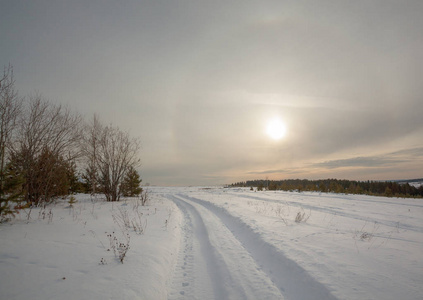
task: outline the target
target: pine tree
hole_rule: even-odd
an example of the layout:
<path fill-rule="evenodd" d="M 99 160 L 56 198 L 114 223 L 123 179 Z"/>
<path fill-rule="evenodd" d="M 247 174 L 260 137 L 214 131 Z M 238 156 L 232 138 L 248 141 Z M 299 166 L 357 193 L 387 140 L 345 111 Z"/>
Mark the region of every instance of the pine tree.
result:
<path fill-rule="evenodd" d="M 77 174 L 77 169 L 75 161 L 71 161 L 67 163 L 66 167 L 66 171 L 69 184 L 69 192 L 72 194 L 78 193 L 83 191 L 82 183 L 80 182 L 78 177 Z"/>
<path fill-rule="evenodd" d="M 100 192 L 102 192 L 101 186 L 100 185 L 101 181 L 96 171 L 95 167 L 91 164 L 85 169 L 85 170 L 83 174 L 81 175 L 82 179 L 82 188 L 83 192 L 93 194 Z"/>
<path fill-rule="evenodd" d="M 33 204 L 37 205 L 44 202 L 48 203 L 55 198 L 62 196 L 69 195 L 71 184 L 69 176 L 72 172 L 70 166 L 70 162 L 48 148 L 44 148 L 39 156 L 32 160 L 28 159 L 25 151 L 15 153 L 11 156 L 10 167 L 14 174 L 13 176 L 20 176 L 23 180 L 23 185 L 24 197 L 27 203 Z"/>
<path fill-rule="evenodd" d="M 140 186 L 141 181 L 140 177 L 138 173 L 135 169 L 134 167 L 130 166 L 127 172 L 126 173 L 120 188 L 122 195 L 126 197 L 131 197 L 139 195 L 142 191 L 142 189 Z"/>
<path fill-rule="evenodd" d="M 69 162 L 59 155 L 53 152 L 49 149 L 45 147 L 35 163 L 33 173 L 34 177 L 26 179 L 31 186 L 32 193 L 30 198 L 33 202 L 37 203 L 41 201 L 49 202 L 56 197 L 65 196 L 70 193 L 71 184 L 70 179 L 68 176 L 71 175 Z"/>
<path fill-rule="evenodd" d="M 10 202 L 14 202 L 18 205 L 22 201 L 24 192 L 23 187 L 24 179 L 20 172 L 10 163 L 6 167 L 5 173 L 4 171 L 5 179 L 3 186 L 0 190 L 0 223 L 9 220 L 14 216 L 16 211 L 12 206 Z"/>

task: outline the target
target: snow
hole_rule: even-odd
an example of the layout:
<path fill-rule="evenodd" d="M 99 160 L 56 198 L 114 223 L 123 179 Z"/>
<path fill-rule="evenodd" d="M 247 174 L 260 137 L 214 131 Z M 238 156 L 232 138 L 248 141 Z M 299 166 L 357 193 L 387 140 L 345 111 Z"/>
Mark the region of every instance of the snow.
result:
<path fill-rule="evenodd" d="M 416 187 L 414 188 L 418 188 L 423 185 L 423 181 L 412 181 L 414 182 L 409 182 L 410 185 Z"/>
<path fill-rule="evenodd" d="M 245 188 L 149 187 L 151 200 L 147 206 L 139 206 L 135 197 L 111 204 L 86 195 L 76 195 L 77 202 L 71 208 L 67 200 L 61 200 L 53 205 L 32 210 L 29 220 L 26 212 L 21 212 L 13 222 L 0 225 L 0 299 L 299 299 L 422 299 L 423 292 L 423 199 L 406 199 L 337 194 L 271 191 L 255 192 Z M 115 254 L 108 235 L 113 235 L 122 243 L 130 246 L 121 264 L 117 247 Z M 294 221 L 299 213 L 304 218 L 299 222 Z M 129 220 L 129 226 L 125 227 L 123 219 Z"/>
<path fill-rule="evenodd" d="M 54 213 L 51 221 L 38 216 L 43 209 L 34 209 L 28 222 L 25 214 L 20 213 L 20 218 L 9 224 L 0 225 L 0 237 L 1 241 L 0 258 L 1 275 L 0 284 L 0 299 L 167 299 L 167 286 L 171 271 L 168 267 L 175 264 L 175 251 L 178 247 L 180 232 L 178 228 L 180 215 L 172 203 L 152 197 L 152 205 L 138 208 L 143 224 L 147 226 L 143 234 L 136 233 L 133 229 L 129 230 L 130 238 L 130 248 L 122 265 L 110 248 L 110 242 L 107 234 L 114 234 L 119 241 L 126 242 L 123 231 L 112 217 L 120 215 L 120 210 L 127 211 L 131 219 L 136 216 L 134 205 L 136 200 L 132 199 L 123 202 L 109 203 L 102 201 L 91 201 L 89 196 L 79 195 L 73 209 L 66 201 L 46 208 Z M 100 264 L 103 258 L 106 264 Z"/>

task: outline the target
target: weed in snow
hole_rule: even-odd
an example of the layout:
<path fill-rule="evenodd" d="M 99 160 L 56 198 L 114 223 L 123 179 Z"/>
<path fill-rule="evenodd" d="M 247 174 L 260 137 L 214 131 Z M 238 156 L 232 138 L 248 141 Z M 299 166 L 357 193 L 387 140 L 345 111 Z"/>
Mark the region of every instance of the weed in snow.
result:
<path fill-rule="evenodd" d="M 141 213 L 139 213 L 135 215 L 131 222 L 133 230 L 138 234 L 143 234 L 147 226 L 147 218 L 143 223 L 141 217 L 143 214 Z"/>
<path fill-rule="evenodd" d="M 354 239 L 357 240 L 369 242 L 372 240 L 375 234 L 379 228 L 379 226 L 376 221 L 373 227 L 370 231 L 366 230 L 365 229 L 367 225 L 367 222 L 365 222 L 365 223 L 361 229 L 362 230 L 357 230 L 354 235 Z"/>
<path fill-rule="evenodd" d="M 282 205 L 284 204 L 274 204 L 264 201 L 258 202 L 260 201 L 248 201 L 247 204 L 255 209 L 255 213 L 265 216 L 274 216 L 278 217 L 287 227 L 289 225 L 289 221 L 288 219 L 291 213 L 290 207 L 288 204 Z M 305 212 L 302 207 L 296 215 L 294 219 L 295 223 L 305 223 L 309 219 L 311 215 L 311 209 L 309 213 Z"/>
<path fill-rule="evenodd" d="M 173 212 L 173 209 L 170 209 L 169 207 L 168 212 L 168 216 L 166 220 L 165 219 L 165 223 L 164 226 L 166 230 L 167 230 L 170 220 L 171 217 Z"/>
<path fill-rule="evenodd" d="M 94 210 L 95 208 L 95 204 L 97 203 L 93 202 L 92 203 L 92 207 L 90 211 L 91 214 L 95 220 L 99 218 L 98 217 Z"/>
<path fill-rule="evenodd" d="M 41 220 L 41 219 L 43 220 L 47 219 L 48 224 L 50 224 L 53 220 L 53 215 L 52 208 L 49 208 L 48 212 L 45 206 L 40 209 L 38 219 Z"/>
<path fill-rule="evenodd" d="M 147 218 L 144 222 L 142 219 L 143 213 L 138 210 L 138 207 L 133 207 L 133 215 L 127 210 L 123 208 L 118 208 L 118 212 L 112 215 L 114 221 L 125 235 L 128 229 L 132 229 L 138 234 L 143 234 L 147 226 Z"/>
<path fill-rule="evenodd" d="M 126 255 L 130 248 L 129 243 L 130 245 L 130 237 L 129 233 L 127 233 L 125 239 L 127 240 L 123 242 L 118 240 L 114 232 L 107 234 L 109 241 L 110 248 L 107 249 L 107 251 L 112 251 L 113 249 L 113 252 L 116 258 L 123 264 L 124 260 L 126 257 Z"/>
<path fill-rule="evenodd" d="M 297 223 L 308 222 L 306 221 L 310 218 L 311 214 L 311 210 L 310 213 L 307 215 L 305 212 L 303 208 L 301 208 L 301 209 L 297 214 L 295 218 L 295 222 Z"/>
<path fill-rule="evenodd" d="M 122 232 L 125 232 L 127 228 L 129 228 L 131 227 L 131 223 L 129 218 L 129 214 L 127 210 L 122 208 L 118 208 L 118 212 L 113 214 L 112 216 L 115 223 L 118 225 Z"/>
<path fill-rule="evenodd" d="M 288 210 L 288 212 L 286 215 L 285 213 L 284 207 L 280 206 L 282 205 L 278 205 L 274 210 L 277 217 L 278 217 L 283 221 L 286 226 L 288 226 L 288 222 L 286 218 L 290 214 L 290 210 L 289 206 L 287 206 Z"/>

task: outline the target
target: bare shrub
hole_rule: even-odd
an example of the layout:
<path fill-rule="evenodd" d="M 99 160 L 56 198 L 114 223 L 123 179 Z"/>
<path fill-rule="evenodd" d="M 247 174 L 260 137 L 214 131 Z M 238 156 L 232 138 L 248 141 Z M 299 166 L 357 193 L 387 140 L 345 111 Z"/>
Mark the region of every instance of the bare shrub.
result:
<path fill-rule="evenodd" d="M 150 200 L 150 198 L 148 190 L 146 189 L 147 190 L 143 190 L 138 197 L 134 198 L 136 199 L 133 203 L 133 210 L 137 212 L 140 206 L 145 206 Z"/>
<path fill-rule="evenodd" d="M 149 198 L 149 193 L 148 189 L 143 190 L 140 194 L 139 197 L 139 199 L 140 201 L 142 206 L 144 206 L 149 202 L 150 196 Z"/>
<path fill-rule="evenodd" d="M 305 212 L 301 207 L 301 209 L 297 214 L 295 218 L 295 222 L 298 223 L 307 222 L 307 221 L 311 215 L 311 210 L 310 213 L 307 215 Z"/>
<path fill-rule="evenodd" d="M 275 210 L 276 217 L 277 215 L 287 227 L 288 225 L 288 220 L 287 222 L 286 217 L 284 213 L 284 208 L 280 205 L 278 205 Z M 289 211 L 289 206 L 288 205 L 288 209 Z M 288 211 L 288 216 L 289 214 L 289 213 Z"/>

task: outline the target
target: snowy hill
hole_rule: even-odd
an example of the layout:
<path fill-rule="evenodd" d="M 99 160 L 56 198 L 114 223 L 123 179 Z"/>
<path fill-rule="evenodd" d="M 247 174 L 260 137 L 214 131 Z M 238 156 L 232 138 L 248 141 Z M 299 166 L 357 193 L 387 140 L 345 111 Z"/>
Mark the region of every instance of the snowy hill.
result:
<path fill-rule="evenodd" d="M 407 182 L 411 185 L 417 188 L 423 185 L 423 179 L 416 179 L 418 180 L 414 180 Z"/>
<path fill-rule="evenodd" d="M 421 186 L 422 184 L 423 186 L 423 178 L 419 178 L 421 179 L 416 179 L 402 180 L 398 180 L 394 181 L 397 182 L 401 184 L 402 183 L 408 183 L 413 186 L 417 188 Z"/>
<path fill-rule="evenodd" d="M 423 202 L 419 199 L 404 199 L 336 194 L 273 192 L 255 192 L 242 188 L 232 189 L 172 188 L 150 187 L 151 202 L 143 208 L 134 198 L 112 204 L 80 194 L 72 207 L 64 200 L 52 206 L 23 211 L 10 223 L 0 225 L 0 299 L 299 299 L 421 299 L 423 292 Z"/>

